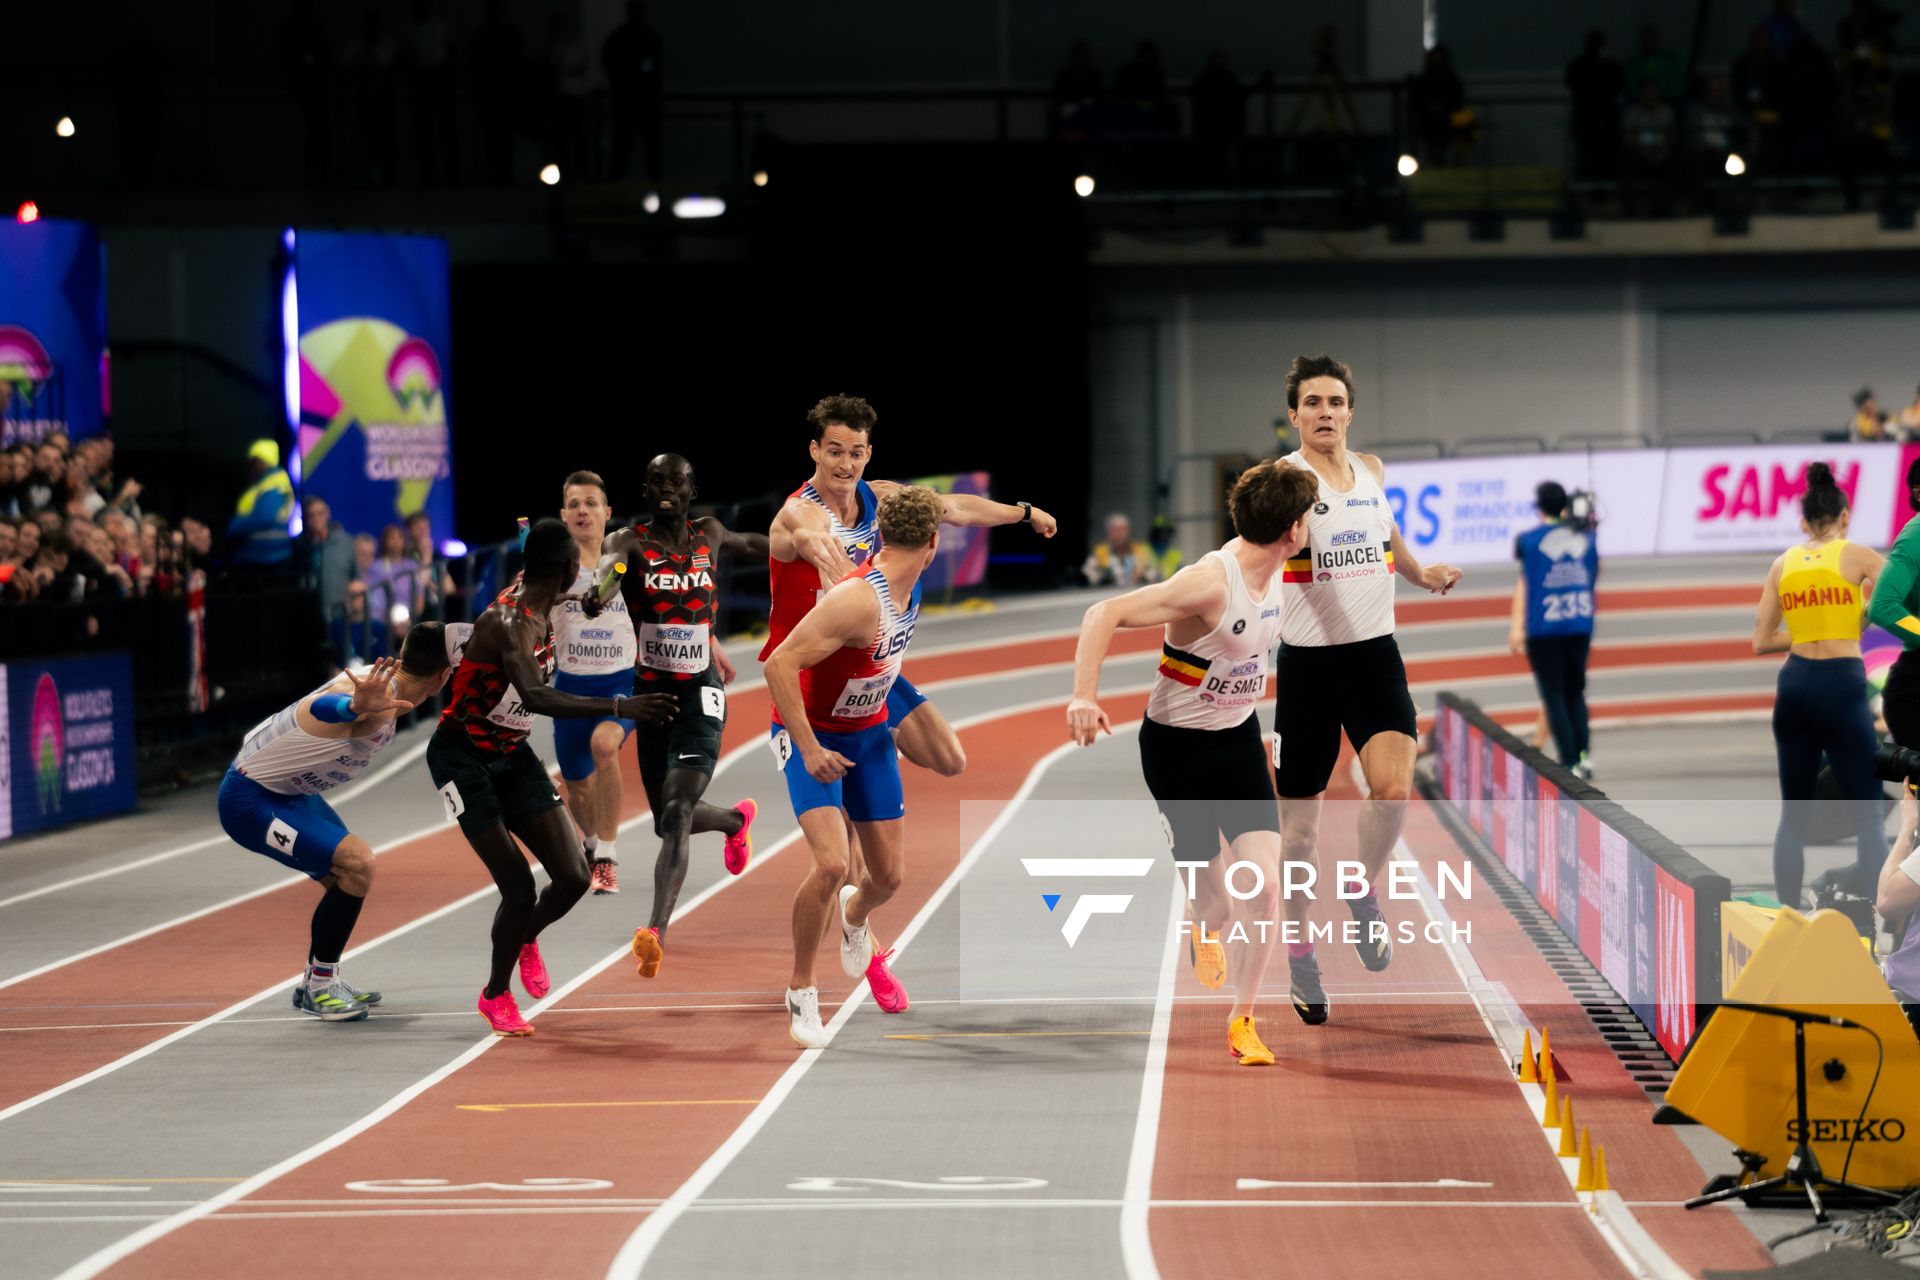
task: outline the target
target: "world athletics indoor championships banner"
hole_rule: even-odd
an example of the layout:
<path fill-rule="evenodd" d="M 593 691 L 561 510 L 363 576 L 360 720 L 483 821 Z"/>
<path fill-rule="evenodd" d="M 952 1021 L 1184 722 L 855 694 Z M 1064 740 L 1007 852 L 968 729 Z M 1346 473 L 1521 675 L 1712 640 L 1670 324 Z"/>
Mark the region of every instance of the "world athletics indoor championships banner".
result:
<path fill-rule="evenodd" d="M 87 223 L 42 218 L 25 224 L 10 220 L 0 222 L 0 449 L 62 430 L 72 438 L 101 433 L 110 410 L 107 374 L 104 250 L 96 229 Z"/>
<path fill-rule="evenodd" d="M 326 499 L 334 522 L 354 533 L 371 533 L 425 510 L 439 540 L 452 535 L 453 505 L 447 375 L 450 331 L 448 252 L 445 241 L 429 237 L 291 231 L 293 276 L 286 303 L 293 313 L 288 327 L 298 333 L 297 369 L 290 360 L 288 399 L 298 403 L 297 441 L 302 493 Z"/>
<path fill-rule="evenodd" d="M 137 802 L 133 725 L 131 662 L 125 653 L 94 657 L 0 664 L 0 839 L 128 810 Z"/>

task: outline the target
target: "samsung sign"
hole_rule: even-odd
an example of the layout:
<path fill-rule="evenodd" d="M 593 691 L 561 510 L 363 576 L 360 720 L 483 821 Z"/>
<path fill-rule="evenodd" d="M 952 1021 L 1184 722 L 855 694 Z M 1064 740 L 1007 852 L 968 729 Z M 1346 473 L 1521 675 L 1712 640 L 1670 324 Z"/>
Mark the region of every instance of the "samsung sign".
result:
<path fill-rule="evenodd" d="M 125 654 L 0 665 L 0 754 L 0 838 L 103 816 L 133 808 L 137 798 L 134 763 L 131 666 Z"/>
<path fill-rule="evenodd" d="M 1906 462 L 1917 447 L 1888 444 L 1732 445 L 1724 447 L 1501 456 L 1387 463 L 1385 485 L 1390 508 L 1405 540 L 1423 562 L 1437 560 L 1460 565 L 1511 561 L 1515 536 L 1538 524 L 1534 503 L 1535 487 L 1548 480 L 1596 495 L 1602 556 L 1671 555 L 1782 550 L 1798 537 L 1799 503 L 1809 462 L 1827 461 L 1853 504 L 1853 529 L 1876 540 L 1881 530 L 1895 533 L 1908 516 L 1903 483 Z"/>

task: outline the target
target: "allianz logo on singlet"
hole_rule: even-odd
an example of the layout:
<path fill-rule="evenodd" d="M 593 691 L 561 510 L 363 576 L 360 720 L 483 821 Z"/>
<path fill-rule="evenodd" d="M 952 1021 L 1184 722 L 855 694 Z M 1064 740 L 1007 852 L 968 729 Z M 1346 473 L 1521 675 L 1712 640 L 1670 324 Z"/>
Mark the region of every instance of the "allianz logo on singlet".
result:
<path fill-rule="evenodd" d="M 1849 586 L 1811 588 L 1801 591 L 1787 591 L 1781 593 L 1782 610 L 1787 610 L 1834 605 L 1854 605 L 1856 601 L 1853 589 Z"/>
<path fill-rule="evenodd" d="M 649 572 L 644 575 L 644 587 L 649 590 L 674 591 L 686 591 L 696 589 L 711 589 L 714 584 L 710 573 L 703 570 L 697 573 L 679 574 L 668 572 Z"/>

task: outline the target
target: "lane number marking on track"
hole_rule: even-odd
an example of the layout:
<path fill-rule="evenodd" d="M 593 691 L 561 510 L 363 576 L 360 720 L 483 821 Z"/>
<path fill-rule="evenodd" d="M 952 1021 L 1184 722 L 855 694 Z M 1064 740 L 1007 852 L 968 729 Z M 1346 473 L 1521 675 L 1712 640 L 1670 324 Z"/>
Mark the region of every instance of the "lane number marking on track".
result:
<path fill-rule="evenodd" d="M 1046 1179 L 1014 1176 L 980 1175 L 957 1175 L 938 1178 L 932 1182 L 868 1177 L 806 1176 L 788 1184 L 787 1190 L 814 1192 L 860 1191 L 880 1187 L 925 1191 L 1015 1191 L 1036 1190 L 1049 1185 Z"/>
<path fill-rule="evenodd" d="M 605 1180 L 585 1178 L 553 1177 L 528 1179 L 517 1183 L 485 1182 L 466 1184 L 453 1184 L 443 1179 L 380 1179 L 346 1182 L 345 1190 L 366 1193 L 451 1193 L 484 1191 L 543 1193 L 604 1191 L 611 1189 L 614 1183 Z"/>

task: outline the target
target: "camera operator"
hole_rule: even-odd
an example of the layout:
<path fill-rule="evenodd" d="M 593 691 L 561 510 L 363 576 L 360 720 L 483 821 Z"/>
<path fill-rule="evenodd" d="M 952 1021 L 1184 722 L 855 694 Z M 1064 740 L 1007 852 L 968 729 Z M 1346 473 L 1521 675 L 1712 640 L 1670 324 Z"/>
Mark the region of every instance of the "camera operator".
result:
<path fill-rule="evenodd" d="M 1920 853 L 1914 853 L 1916 827 L 1920 825 L 1920 801 L 1911 785 L 1902 785 L 1900 805 L 1901 826 L 1896 841 L 1879 873 L 1876 907 L 1884 918 L 1906 922 L 1900 944 L 1884 962 L 1884 974 L 1893 993 L 1915 1030 L 1920 1034 L 1920 994 L 1920 929 L 1913 928 L 1912 914 L 1920 907 Z"/>
<path fill-rule="evenodd" d="M 1586 671 L 1594 622 L 1594 590 L 1600 568 L 1589 497 L 1571 517 L 1567 490 L 1549 480 L 1537 486 L 1536 503 L 1544 524 L 1517 537 L 1514 553 L 1521 566 L 1513 597 L 1509 646 L 1513 654 L 1526 653 L 1561 764 L 1590 781 L 1588 710 L 1585 697 Z"/>
<path fill-rule="evenodd" d="M 1757 612 L 1752 648 L 1760 654 L 1791 651 L 1779 674 L 1772 724 L 1783 807 L 1773 848 L 1776 897 L 1788 907 L 1802 905 L 1804 850 L 1824 752 L 1852 813 L 1856 834 L 1856 887 L 1863 894 L 1874 883 L 1885 854 L 1881 791 L 1873 763 L 1877 747 L 1860 645 L 1865 620 L 1861 607 L 1886 565 L 1877 552 L 1846 540 L 1851 511 L 1826 462 L 1807 466 L 1801 525 L 1806 540 L 1784 552 L 1771 566 Z"/>

